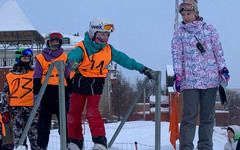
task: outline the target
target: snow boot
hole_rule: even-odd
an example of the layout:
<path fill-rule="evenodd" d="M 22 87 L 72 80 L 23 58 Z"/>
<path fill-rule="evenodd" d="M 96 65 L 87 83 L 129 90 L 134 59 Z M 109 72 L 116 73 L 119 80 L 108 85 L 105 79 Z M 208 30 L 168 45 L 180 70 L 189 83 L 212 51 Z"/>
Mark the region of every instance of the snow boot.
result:
<path fill-rule="evenodd" d="M 92 149 L 93 150 L 107 150 L 107 140 L 105 136 L 93 136 L 92 139 L 93 143 L 94 141 L 94 145 Z"/>
<path fill-rule="evenodd" d="M 101 144 L 95 143 L 92 149 L 93 150 L 107 150 L 105 146 Z"/>
<path fill-rule="evenodd" d="M 68 145 L 68 150 L 82 150 L 84 142 L 84 139 L 79 140 L 75 139 L 69 138 L 69 142 L 70 142 Z"/>

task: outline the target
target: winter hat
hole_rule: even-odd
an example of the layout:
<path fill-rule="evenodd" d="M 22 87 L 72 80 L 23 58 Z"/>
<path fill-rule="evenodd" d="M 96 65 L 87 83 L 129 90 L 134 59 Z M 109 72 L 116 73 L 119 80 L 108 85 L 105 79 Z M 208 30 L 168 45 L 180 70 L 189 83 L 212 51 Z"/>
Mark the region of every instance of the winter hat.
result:
<path fill-rule="evenodd" d="M 195 12 L 198 17 L 199 13 L 198 8 L 197 2 L 198 4 L 197 0 L 183 0 L 183 4 L 182 2 L 179 6 L 179 12 L 180 14 L 183 10 L 187 10 L 191 11 L 191 10 Z"/>
<path fill-rule="evenodd" d="M 235 134 L 234 130 L 230 127 L 229 128 L 228 126 L 227 131 L 229 130 L 233 133 Z"/>

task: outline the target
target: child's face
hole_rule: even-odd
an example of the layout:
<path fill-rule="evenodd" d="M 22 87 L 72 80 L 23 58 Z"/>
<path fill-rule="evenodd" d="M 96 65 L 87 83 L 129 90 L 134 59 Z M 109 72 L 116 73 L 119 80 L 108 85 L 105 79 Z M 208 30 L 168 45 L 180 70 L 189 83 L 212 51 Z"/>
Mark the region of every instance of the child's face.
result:
<path fill-rule="evenodd" d="M 50 46 L 56 46 L 60 44 L 59 41 L 60 40 L 50 40 L 49 43 Z"/>
<path fill-rule="evenodd" d="M 96 45 L 97 44 L 106 44 L 108 41 L 110 34 L 109 32 L 97 32 L 95 40 Z"/>
<path fill-rule="evenodd" d="M 20 56 L 20 60 L 23 62 L 30 62 L 30 57 L 26 56 L 22 56 L 21 58 Z"/>
<path fill-rule="evenodd" d="M 181 12 L 181 15 L 184 23 L 187 23 L 185 24 L 192 22 L 196 20 L 196 15 L 194 11 L 185 11 L 185 10 Z"/>
<path fill-rule="evenodd" d="M 234 137 L 234 133 L 230 130 L 227 130 L 228 138 L 233 138 Z"/>

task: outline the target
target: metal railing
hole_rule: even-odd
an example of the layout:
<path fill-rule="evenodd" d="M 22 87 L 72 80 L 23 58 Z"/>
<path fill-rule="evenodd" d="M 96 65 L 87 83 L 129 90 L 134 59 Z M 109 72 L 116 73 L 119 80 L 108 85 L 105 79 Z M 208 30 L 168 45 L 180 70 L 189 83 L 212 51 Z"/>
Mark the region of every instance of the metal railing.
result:
<path fill-rule="evenodd" d="M 59 83 L 59 103 L 60 123 L 59 121 L 60 129 L 60 134 L 61 132 L 60 140 L 61 150 L 65 150 L 67 146 L 66 143 L 66 119 L 65 100 L 64 79 L 64 64 L 62 60 L 58 61 L 56 61 L 51 63 L 48 71 L 39 93 L 37 99 L 31 112 L 28 120 L 22 135 L 20 139 L 17 147 L 20 145 L 22 145 L 29 129 L 35 114 L 36 113 L 39 106 L 48 82 L 54 67 L 56 67 L 58 71 Z M 160 150 L 160 139 L 161 135 L 160 131 L 161 127 L 161 123 L 160 122 L 161 118 L 160 112 L 161 114 L 161 106 L 160 108 L 161 102 L 161 72 L 157 70 L 157 76 L 156 83 L 157 87 L 156 98 L 156 103 L 155 105 L 156 109 L 155 116 L 155 150 Z M 109 149 L 113 144 L 118 135 L 131 113 L 133 109 L 144 90 L 149 80 L 147 77 L 146 77 L 143 83 L 142 87 L 135 97 L 130 107 L 125 116 L 121 122 L 115 133 L 109 143 L 108 145 Z"/>

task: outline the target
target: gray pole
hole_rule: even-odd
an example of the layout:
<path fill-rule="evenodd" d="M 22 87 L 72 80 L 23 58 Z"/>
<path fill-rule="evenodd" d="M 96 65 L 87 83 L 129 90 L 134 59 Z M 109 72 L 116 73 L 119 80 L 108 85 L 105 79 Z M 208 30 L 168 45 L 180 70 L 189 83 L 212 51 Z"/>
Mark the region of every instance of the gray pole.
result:
<path fill-rule="evenodd" d="M 175 18 L 174 22 L 175 20 L 174 28 L 175 32 L 178 28 L 178 0 L 175 0 Z"/>
<path fill-rule="evenodd" d="M 145 111 L 146 107 L 145 109 L 146 102 L 145 104 L 146 100 L 146 88 L 144 88 L 143 97 L 144 102 L 143 111 L 143 120 L 145 121 L 146 114 Z"/>
<path fill-rule="evenodd" d="M 158 71 L 158 76 L 156 84 L 157 84 L 157 91 L 156 95 L 155 110 L 156 108 L 155 113 L 155 150 L 159 150 L 161 149 L 160 145 L 161 147 L 161 137 L 160 139 L 161 135 L 161 73 L 162 72 Z"/>
<path fill-rule="evenodd" d="M 61 61 L 55 61 L 56 65 L 55 65 L 58 71 L 59 87 L 59 110 L 60 120 L 59 124 L 60 128 L 60 145 L 61 145 L 60 149 L 62 150 L 66 150 L 66 119 L 66 111 L 65 98 L 65 94 L 64 77 L 64 64 L 63 60 L 59 60 Z"/>

